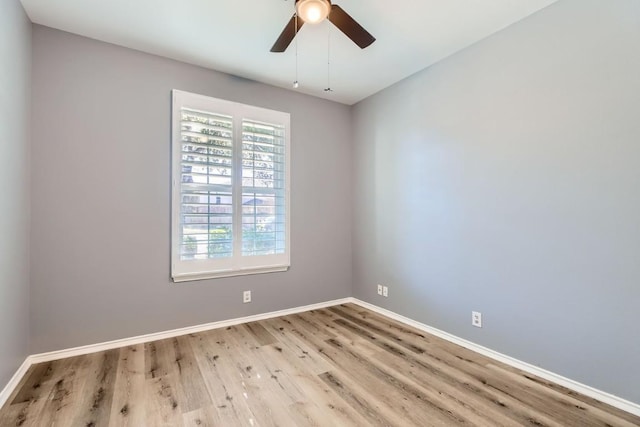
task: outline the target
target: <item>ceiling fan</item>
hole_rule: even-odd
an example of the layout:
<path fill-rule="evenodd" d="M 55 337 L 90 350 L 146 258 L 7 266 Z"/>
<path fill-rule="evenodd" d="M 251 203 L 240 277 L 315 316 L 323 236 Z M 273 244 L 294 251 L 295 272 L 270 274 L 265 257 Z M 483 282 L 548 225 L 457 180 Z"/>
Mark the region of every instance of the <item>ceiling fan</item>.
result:
<path fill-rule="evenodd" d="M 327 19 L 339 29 L 356 44 L 363 49 L 372 44 L 376 39 L 339 6 L 331 3 L 331 0 L 295 0 L 295 7 L 296 11 L 288 23 L 271 49 L 271 52 L 284 52 L 304 24 L 304 23 L 313 24 L 319 23 Z"/>

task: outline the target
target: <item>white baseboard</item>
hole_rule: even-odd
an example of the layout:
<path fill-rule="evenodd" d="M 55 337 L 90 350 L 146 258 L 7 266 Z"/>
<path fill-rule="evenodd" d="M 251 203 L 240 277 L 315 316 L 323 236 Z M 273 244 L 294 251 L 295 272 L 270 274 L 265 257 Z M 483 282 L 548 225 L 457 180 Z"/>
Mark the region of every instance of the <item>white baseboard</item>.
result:
<path fill-rule="evenodd" d="M 511 366 L 553 382 L 585 395 L 593 398 L 640 417 L 640 405 L 602 391 L 487 348 L 403 316 L 391 311 L 352 297 L 331 301 L 228 320 L 221 321 L 117 340 L 28 356 L 5 387 L 0 394 L 0 408 L 2 407 L 31 365 L 54 360 L 87 354 L 163 339 L 251 322 L 273 318 L 348 303 L 353 303 L 466 348 Z"/>
<path fill-rule="evenodd" d="M 603 402 L 617 408 L 635 415 L 640 416 L 640 404 L 635 403 L 570 379 L 482 346 L 403 316 L 391 311 L 352 297 L 351 302 L 390 318 L 398 321 L 451 342 L 508 365 L 550 381 L 587 396 Z"/>
<path fill-rule="evenodd" d="M 30 357 L 27 357 L 12 377 L 4 388 L 0 393 L 0 408 L 4 407 L 3 406 L 26 373 L 28 369 L 31 365 Z"/>

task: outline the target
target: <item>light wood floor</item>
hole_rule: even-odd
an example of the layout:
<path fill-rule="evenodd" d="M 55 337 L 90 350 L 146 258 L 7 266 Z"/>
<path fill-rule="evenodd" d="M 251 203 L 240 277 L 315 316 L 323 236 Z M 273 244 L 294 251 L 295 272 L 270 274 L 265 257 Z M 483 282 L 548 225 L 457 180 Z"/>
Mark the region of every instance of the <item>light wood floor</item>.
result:
<path fill-rule="evenodd" d="M 573 426 L 639 426 L 639 418 L 467 350 L 354 305 L 349 304 L 299 314 L 34 365 L 0 412 L 0 426 L 11 426 L 326 426 L 377 425 L 406 426 L 494 425 Z"/>

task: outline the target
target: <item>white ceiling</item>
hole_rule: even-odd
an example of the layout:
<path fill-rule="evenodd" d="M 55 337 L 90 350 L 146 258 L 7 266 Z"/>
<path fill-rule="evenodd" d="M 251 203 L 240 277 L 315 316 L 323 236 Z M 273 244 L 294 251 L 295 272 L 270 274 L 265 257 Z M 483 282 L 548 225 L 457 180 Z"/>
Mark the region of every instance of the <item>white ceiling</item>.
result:
<path fill-rule="evenodd" d="M 21 0 L 32 22 L 73 33 L 290 89 L 295 78 L 295 42 L 283 53 L 269 53 L 270 48 L 294 12 L 294 0 Z M 406 77 L 516 22 L 557 0 L 406 0 L 402 1 L 376 0 L 334 0 L 378 40 L 363 51 L 327 21 L 315 26 L 305 25 L 298 35 L 298 91 L 348 104 L 353 104 Z M 327 85 L 327 41 L 331 39 L 330 93 L 323 92 Z"/>

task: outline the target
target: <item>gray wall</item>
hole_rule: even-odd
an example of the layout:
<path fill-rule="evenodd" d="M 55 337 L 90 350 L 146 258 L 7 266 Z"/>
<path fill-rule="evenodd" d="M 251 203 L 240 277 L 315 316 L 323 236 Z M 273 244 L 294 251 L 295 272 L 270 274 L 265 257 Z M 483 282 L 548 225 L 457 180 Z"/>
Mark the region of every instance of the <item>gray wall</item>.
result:
<path fill-rule="evenodd" d="M 42 352 L 342 298 L 351 295 L 351 268 L 350 113 L 346 106 L 54 30 L 35 25 L 33 35 L 33 88 L 32 295 L 32 352 Z M 175 88 L 292 113 L 291 271 L 287 272 L 175 284 L 169 280 L 170 222 L 170 90 Z M 253 290 L 253 303 L 241 304 L 242 290 Z"/>
<path fill-rule="evenodd" d="M 0 0 L 0 277 L 0 391 L 2 389 L 28 354 L 29 324 L 29 140 L 31 49 L 31 25 L 18 0 Z"/>
<path fill-rule="evenodd" d="M 638 320 L 640 296 L 640 1 L 564 0 L 354 106 L 354 296 L 525 361 L 636 402 L 640 402 L 640 324 Z M 483 312 L 484 328 L 478 330 L 470 325 L 472 309 Z M 376 282 L 390 285 L 389 299 L 376 296 Z"/>

